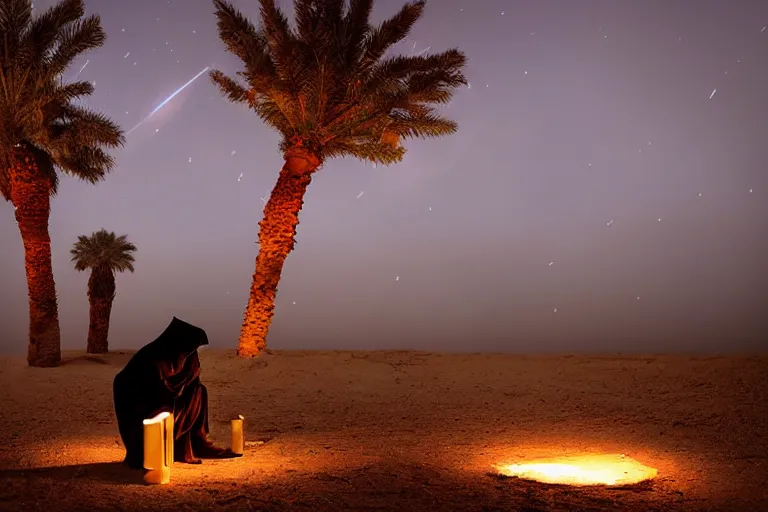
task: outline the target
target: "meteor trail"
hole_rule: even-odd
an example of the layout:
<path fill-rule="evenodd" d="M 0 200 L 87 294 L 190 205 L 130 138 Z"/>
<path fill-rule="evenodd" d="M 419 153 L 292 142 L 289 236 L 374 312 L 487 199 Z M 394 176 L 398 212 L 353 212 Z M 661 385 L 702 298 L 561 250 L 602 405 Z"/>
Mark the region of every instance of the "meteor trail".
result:
<path fill-rule="evenodd" d="M 77 73 L 74 78 L 75 79 L 77 79 L 82 72 L 86 67 L 89 64 L 90 60 L 86 60 L 86 61 Z"/>
<path fill-rule="evenodd" d="M 150 113 L 148 117 L 150 117 L 153 115 L 170 101 L 183 90 L 190 85 L 198 78 L 204 73 L 210 69 L 210 67 L 206 67 L 186 83 L 178 89 L 163 101 Z"/>
<path fill-rule="evenodd" d="M 127 132 L 126 135 L 130 134 L 151 117 L 156 113 L 176 96 L 203 74 L 211 68 L 207 66 L 187 82 L 175 91 L 159 104 L 144 118 L 136 125 Z"/>

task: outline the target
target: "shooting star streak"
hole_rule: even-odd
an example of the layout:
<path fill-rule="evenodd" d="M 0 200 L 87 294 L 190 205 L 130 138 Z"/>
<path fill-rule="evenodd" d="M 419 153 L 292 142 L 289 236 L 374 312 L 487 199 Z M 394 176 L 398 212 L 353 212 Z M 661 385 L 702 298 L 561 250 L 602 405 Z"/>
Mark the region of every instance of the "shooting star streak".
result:
<path fill-rule="evenodd" d="M 80 75 L 87 66 L 89 64 L 90 60 L 86 60 L 86 61 L 79 70 L 71 79 L 72 81 L 77 80 Z"/>
<path fill-rule="evenodd" d="M 163 101 L 150 113 L 148 117 L 150 117 L 153 115 L 169 102 L 182 91 L 191 84 L 198 78 L 203 74 L 211 68 L 207 66 L 201 71 L 186 83 L 178 89 Z"/>
<path fill-rule="evenodd" d="M 86 67 L 89 64 L 90 60 L 86 60 L 86 61 L 80 69 L 75 77 L 76 78 L 79 76 Z"/>
<path fill-rule="evenodd" d="M 126 135 L 130 134 L 150 118 L 167 104 L 175 97 L 196 80 L 211 68 L 207 66 L 191 79 L 175 91 L 159 104 L 144 118 L 136 125 L 127 132 Z"/>

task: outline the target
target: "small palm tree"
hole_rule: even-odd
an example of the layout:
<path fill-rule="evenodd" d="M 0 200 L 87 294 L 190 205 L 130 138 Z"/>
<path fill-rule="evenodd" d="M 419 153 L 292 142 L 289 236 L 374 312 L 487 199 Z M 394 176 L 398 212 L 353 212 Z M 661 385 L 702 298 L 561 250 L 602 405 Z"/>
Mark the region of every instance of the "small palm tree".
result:
<path fill-rule="evenodd" d="M 282 135 L 281 148 L 285 162 L 265 207 L 259 234 L 259 251 L 238 345 L 238 355 L 253 356 L 265 348 L 279 280 L 286 257 L 294 247 L 296 230 L 305 192 L 314 174 L 327 159 L 348 155 L 384 165 L 402 160 L 406 150 L 400 143 L 402 139 L 444 136 L 455 132 L 458 124 L 441 116 L 435 107 L 449 102 L 455 89 L 467 83 L 462 71 L 467 59 L 457 48 L 433 55 L 385 57 L 386 52 L 405 38 L 424 10 L 425 1 L 409 2 L 392 18 L 375 27 L 369 22 L 374 0 L 342 0 L 295 0 L 296 29 L 292 28 L 274 0 L 260 0 L 260 30 L 225 0 L 214 0 L 220 37 L 229 51 L 241 59 L 245 67 L 236 80 L 217 70 L 211 71 L 211 78 L 229 101 L 247 104 L 263 121 Z"/>
<path fill-rule="evenodd" d="M 90 307 L 90 318 L 87 345 L 87 353 L 95 354 L 108 352 L 108 336 L 110 317 L 113 301 L 116 295 L 115 272 L 134 271 L 134 257 L 132 253 L 137 250 L 133 244 L 127 241 L 127 235 L 117 236 L 113 233 L 102 229 L 89 236 L 80 235 L 70 252 L 76 270 L 83 271 L 90 269 L 91 273 L 88 283 L 88 295 Z"/>
<path fill-rule="evenodd" d="M 64 83 L 61 76 L 77 57 L 89 50 L 102 46 L 106 39 L 98 15 L 85 16 L 83 0 L 64 0 L 34 18 L 31 0 L 0 0 L 0 195 L 13 204 L 24 248 L 30 312 L 28 359 L 29 366 L 57 366 L 61 356 L 57 300 L 51 260 L 51 242 L 48 227 L 51 196 L 57 192 L 58 170 L 92 183 L 100 182 L 113 167 L 113 159 L 103 148 L 121 146 L 124 140 L 120 128 L 109 119 L 82 106 L 80 98 L 93 94 L 93 84 L 83 81 Z"/>

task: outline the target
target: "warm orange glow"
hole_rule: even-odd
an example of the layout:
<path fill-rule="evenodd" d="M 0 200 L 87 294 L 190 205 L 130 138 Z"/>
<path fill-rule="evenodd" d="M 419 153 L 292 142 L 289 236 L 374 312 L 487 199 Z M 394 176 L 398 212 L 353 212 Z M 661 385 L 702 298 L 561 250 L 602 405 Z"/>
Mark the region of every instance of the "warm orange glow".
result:
<path fill-rule="evenodd" d="M 170 416 L 170 412 L 162 412 L 152 418 L 146 419 L 143 420 L 143 424 L 146 425 L 150 425 L 163 422 L 164 421 Z"/>
<path fill-rule="evenodd" d="M 395 133 L 387 131 L 384 131 L 381 137 L 381 142 L 386 145 L 388 145 L 395 149 L 400 147 L 400 137 Z"/>
<path fill-rule="evenodd" d="M 646 466 L 631 458 L 623 455 L 592 455 L 590 456 L 564 457 L 549 459 L 541 459 L 518 464 L 502 465 L 498 467 L 499 473 L 527 480 L 533 480 L 545 483 L 573 485 L 581 486 L 586 485 L 607 485 L 612 486 L 633 484 L 656 478 L 657 470 Z"/>
<path fill-rule="evenodd" d="M 244 418 L 241 414 L 235 419 L 231 420 L 231 442 L 230 446 L 233 453 L 240 455 L 242 455 L 244 451 L 244 437 L 243 428 Z"/>

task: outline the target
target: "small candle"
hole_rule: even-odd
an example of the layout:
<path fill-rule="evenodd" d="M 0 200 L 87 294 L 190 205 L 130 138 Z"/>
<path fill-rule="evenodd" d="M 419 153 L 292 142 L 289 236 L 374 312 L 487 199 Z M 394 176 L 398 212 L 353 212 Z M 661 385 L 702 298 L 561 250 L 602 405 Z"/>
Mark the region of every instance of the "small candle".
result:
<path fill-rule="evenodd" d="M 144 420 L 143 424 L 144 450 L 144 466 L 145 470 L 144 481 L 148 484 L 167 484 L 170 480 L 170 467 L 173 461 L 173 435 L 174 429 L 173 424 L 174 416 L 166 411 L 153 418 Z"/>
<path fill-rule="evenodd" d="M 231 451 L 238 455 L 242 455 L 244 450 L 244 444 L 243 425 L 244 417 L 240 414 L 237 419 L 231 420 Z"/>

